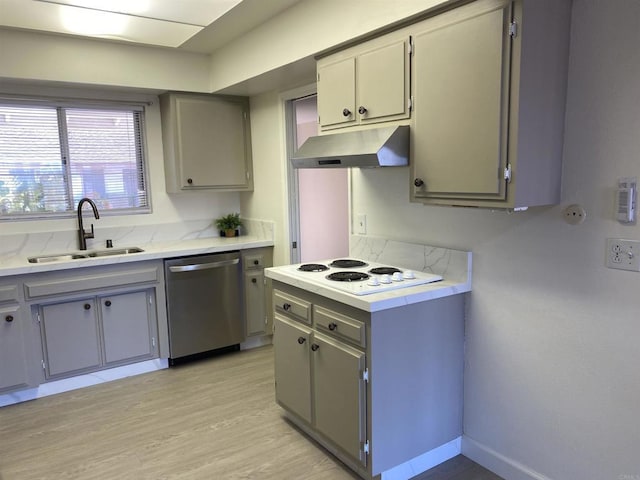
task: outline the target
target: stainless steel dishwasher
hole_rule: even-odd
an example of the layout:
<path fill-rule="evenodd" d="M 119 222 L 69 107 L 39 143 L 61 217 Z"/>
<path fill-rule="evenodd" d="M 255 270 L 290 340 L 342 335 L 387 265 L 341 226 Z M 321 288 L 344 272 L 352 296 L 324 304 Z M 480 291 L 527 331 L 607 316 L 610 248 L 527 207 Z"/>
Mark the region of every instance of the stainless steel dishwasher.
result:
<path fill-rule="evenodd" d="M 170 365 L 207 355 L 213 351 L 228 347 L 237 349 L 240 342 L 244 340 L 244 325 L 242 303 L 242 283 L 240 259 L 240 252 L 230 252 L 168 259 L 164 261 L 170 350 Z"/>

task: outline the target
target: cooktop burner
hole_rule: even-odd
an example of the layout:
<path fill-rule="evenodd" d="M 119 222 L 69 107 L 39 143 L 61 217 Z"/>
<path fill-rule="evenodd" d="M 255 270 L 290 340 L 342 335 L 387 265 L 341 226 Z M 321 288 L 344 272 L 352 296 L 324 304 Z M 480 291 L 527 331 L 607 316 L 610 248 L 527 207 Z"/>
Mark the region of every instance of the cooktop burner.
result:
<path fill-rule="evenodd" d="M 304 272 L 320 272 L 325 271 L 329 269 L 330 268 L 325 265 L 321 264 L 303 264 L 297 269 Z"/>
<path fill-rule="evenodd" d="M 370 270 L 369 269 L 369 273 L 374 274 L 385 275 L 391 275 L 395 273 L 402 272 L 401 270 L 394 267 L 377 267 Z"/>
<path fill-rule="evenodd" d="M 362 267 L 367 266 L 367 263 L 359 260 L 349 259 L 338 259 L 333 261 L 333 262 L 329 264 L 331 267 L 342 268 L 351 268 Z"/>
<path fill-rule="evenodd" d="M 366 280 L 371 277 L 369 275 L 363 272 L 345 271 L 340 271 L 342 272 L 337 272 L 327 275 L 327 279 L 334 281 L 345 282 L 354 282 Z"/>

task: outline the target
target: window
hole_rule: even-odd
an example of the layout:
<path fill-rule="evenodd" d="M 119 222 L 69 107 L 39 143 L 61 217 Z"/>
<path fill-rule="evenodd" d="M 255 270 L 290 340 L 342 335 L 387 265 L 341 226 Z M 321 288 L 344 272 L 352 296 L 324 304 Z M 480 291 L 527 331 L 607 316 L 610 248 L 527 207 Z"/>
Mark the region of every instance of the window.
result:
<path fill-rule="evenodd" d="M 145 175 L 144 142 L 143 133 L 144 109 L 140 106 L 112 105 L 88 106 L 80 105 L 29 103 L 0 100 L 0 219 L 21 219 L 66 216 L 74 212 L 79 200 L 85 197 L 92 198 L 102 213 L 144 213 L 150 211 Z"/>

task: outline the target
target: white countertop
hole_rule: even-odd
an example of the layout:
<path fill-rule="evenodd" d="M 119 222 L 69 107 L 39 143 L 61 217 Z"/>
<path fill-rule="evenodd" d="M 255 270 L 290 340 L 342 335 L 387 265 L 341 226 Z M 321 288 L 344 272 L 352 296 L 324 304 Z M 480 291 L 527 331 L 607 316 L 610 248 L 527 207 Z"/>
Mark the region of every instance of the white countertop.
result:
<path fill-rule="evenodd" d="M 470 277 L 467 281 L 458 281 L 447 279 L 437 282 L 378 293 L 359 296 L 316 284 L 297 277 L 291 277 L 286 266 L 266 268 L 265 273 L 266 277 L 334 300 L 368 312 L 374 312 L 398 307 L 471 291 Z"/>
<path fill-rule="evenodd" d="M 142 248 L 144 252 L 130 254 L 68 260 L 40 263 L 29 263 L 27 255 L 0 256 L 0 277 L 15 275 L 106 265 L 185 256 L 272 246 L 274 241 L 260 237 L 247 235 L 233 238 L 215 237 L 147 243 L 149 244 L 121 245 L 114 246 L 114 249 L 137 247 Z M 52 251 L 41 255 L 74 253 L 79 251 L 65 252 Z M 83 253 L 90 252 L 94 249 L 89 249 Z"/>

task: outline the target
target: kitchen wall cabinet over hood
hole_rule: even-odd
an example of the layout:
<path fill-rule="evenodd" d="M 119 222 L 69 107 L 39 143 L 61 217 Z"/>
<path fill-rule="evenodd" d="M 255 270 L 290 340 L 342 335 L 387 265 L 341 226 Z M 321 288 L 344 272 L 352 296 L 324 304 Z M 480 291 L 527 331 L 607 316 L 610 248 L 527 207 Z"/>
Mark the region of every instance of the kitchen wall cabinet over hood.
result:
<path fill-rule="evenodd" d="M 298 150 L 293 156 L 292 160 L 294 168 L 330 168 L 408 166 L 409 152 L 409 126 L 393 126 L 391 127 L 378 128 L 310 137 Z"/>

